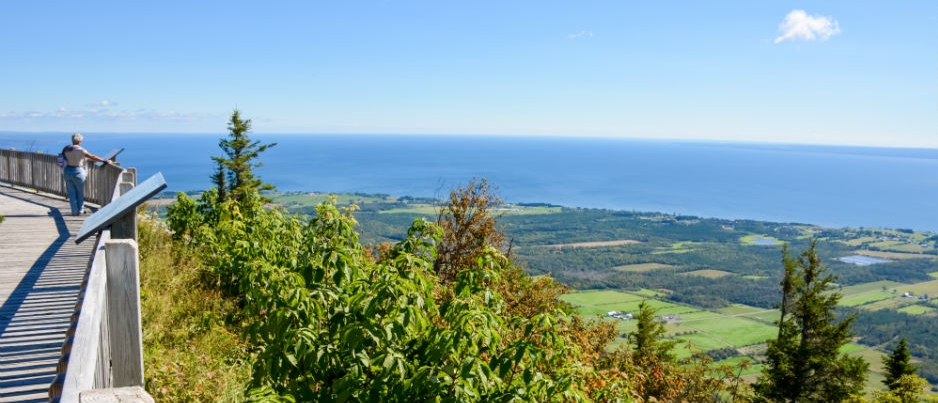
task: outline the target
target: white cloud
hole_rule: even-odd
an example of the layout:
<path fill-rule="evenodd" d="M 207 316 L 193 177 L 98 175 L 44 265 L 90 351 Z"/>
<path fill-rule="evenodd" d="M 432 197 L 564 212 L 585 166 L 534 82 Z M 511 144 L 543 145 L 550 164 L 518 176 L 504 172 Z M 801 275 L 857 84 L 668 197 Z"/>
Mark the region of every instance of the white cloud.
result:
<path fill-rule="evenodd" d="M 142 109 L 136 110 L 120 110 L 106 109 L 117 104 L 107 101 L 92 103 L 90 108 L 73 109 L 64 106 L 48 112 L 31 111 L 27 112 L 19 112 L 13 111 L 0 113 L 0 121 L 68 121 L 85 120 L 108 121 L 135 121 L 139 120 L 152 121 L 197 121 L 214 118 L 212 114 L 202 113 L 191 113 L 172 111 L 166 112 Z"/>
<path fill-rule="evenodd" d="M 839 22 L 828 17 L 816 16 L 810 16 L 803 10 L 796 9 L 787 14 L 783 22 L 779 26 L 779 30 L 783 33 L 773 41 L 777 44 L 786 41 L 795 41 L 799 40 L 810 41 L 817 39 L 826 40 L 831 36 L 840 33 Z"/>
<path fill-rule="evenodd" d="M 570 39 L 578 39 L 584 37 L 590 37 L 590 39 L 593 35 L 593 31 L 581 31 L 577 33 L 569 34 L 568 37 Z"/>

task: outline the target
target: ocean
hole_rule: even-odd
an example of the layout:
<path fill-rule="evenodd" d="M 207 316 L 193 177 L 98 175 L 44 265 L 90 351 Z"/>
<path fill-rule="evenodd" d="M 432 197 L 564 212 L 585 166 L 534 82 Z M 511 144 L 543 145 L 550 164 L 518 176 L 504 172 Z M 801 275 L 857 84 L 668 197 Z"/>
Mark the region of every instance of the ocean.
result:
<path fill-rule="evenodd" d="M 815 224 L 830 227 L 875 227 L 911 229 L 938 232 L 938 149 L 922 149 L 619 139 L 506 136 L 347 135 L 273 135 L 251 133 L 254 140 L 279 143 L 260 156 L 264 165 L 254 172 L 281 191 L 352 192 L 422 197 L 445 197 L 450 190 L 475 178 L 485 178 L 497 187 L 500 197 L 508 203 L 547 203 L 573 207 L 662 212 L 696 216 Z M 221 156 L 217 141 L 226 134 L 208 135 L 159 134 L 129 135 L 85 133 L 85 147 L 100 156 L 117 147 L 125 148 L 117 159 L 126 166 L 137 167 L 141 180 L 162 171 L 170 191 L 202 190 L 211 186 L 209 177 L 213 170 L 212 155 Z M 68 134 L 0 134 L 0 147 L 56 153 L 68 142 Z"/>

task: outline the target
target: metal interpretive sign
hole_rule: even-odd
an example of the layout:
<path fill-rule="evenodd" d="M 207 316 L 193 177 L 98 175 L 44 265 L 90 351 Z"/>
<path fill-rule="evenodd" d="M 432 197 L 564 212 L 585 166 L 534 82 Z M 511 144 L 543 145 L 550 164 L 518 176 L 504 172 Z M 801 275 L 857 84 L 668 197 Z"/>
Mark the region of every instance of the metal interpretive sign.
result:
<path fill-rule="evenodd" d="M 113 159 L 125 149 L 123 148 L 117 148 L 109 152 L 104 156 L 102 158 L 109 161 L 109 160 Z"/>
<path fill-rule="evenodd" d="M 121 153 L 124 149 L 125 148 L 117 148 L 102 156 L 103 160 L 108 161 L 116 160 L 117 155 Z"/>
<path fill-rule="evenodd" d="M 165 180 L 160 172 L 157 173 L 124 194 L 113 200 L 91 215 L 84 221 L 76 237 L 75 242 L 79 243 L 101 230 L 111 225 L 127 214 L 136 214 L 136 208 L 147 200 L 167 187 Z"/>

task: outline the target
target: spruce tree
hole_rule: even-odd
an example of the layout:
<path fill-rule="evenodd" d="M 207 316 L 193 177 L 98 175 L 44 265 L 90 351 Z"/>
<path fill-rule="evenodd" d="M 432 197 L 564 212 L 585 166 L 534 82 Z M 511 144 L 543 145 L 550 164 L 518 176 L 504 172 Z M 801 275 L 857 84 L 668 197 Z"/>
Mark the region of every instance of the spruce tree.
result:
<path fill-rule="evenodd" d="M 781 283 L 782 290 L 781 317 L 777 322 L 779 329 L 777 340 L 769 340 L 763 372 L 755 386 L 758 400 L 772 402 L 842 402 L 853 396 L 860 395 L 866 380 L 868 365 L 861 357 L 850 357 L 840 353 L 840 348 L 847 343 L 853 335 L 850 329 L 854 314 L 836 322 L 835 310 L 841 295 L 830 288 L 835 278 L 822 263 L 816 251 L 816 239 L 797 259 L 790 257 L 787 245 L 783 248 L 784 277 Z"/>
<path fill-rule="evenodd" d="M 892 391 L 897 389 L 899 379 L 904 375 L 915 375 L 918 368 L 910 363 L 911 357 L 907 345 L 905 337 L 902 337 L 893 351 L 891 355 L 884 355 L 882 359 L 885 371 L 885 378 L 882 382 Z"/>
<path fill-rule="evenodd" d="M 639 311 L 635 317 L 636 327 L 628 336 L 629 340 L 632 345 L 636 362 L 642 363 L 661 362 L 673 362 L 676 358 L 671 351 L 675 344 L 674 340 L 661 340 L 660 337 L 666 330 L 663 324 L 658 321 L 655 317 L 657 310 L 653 308 L 643 299 L 638 305 Z"/>
<path fill-rule="evenodd" d="M 252 194 L 258 194 L 262 191 L 275 189 L 273 185 L 265 183 L 253 173 L 253 169 L 264 165 L 259 162 L 254 162 L 259 158 L 259 154 L 276 145 L 276 143 L 264 144 L 250 138 L 248 134 L 251 130 L 251 119 L 243 120 L 240 116 L 239 110 L 235 109 L 228 124 L 229 137 L 219 140 L 219 147 L 225 155 L 221 157 L 211 157 L 216 163 L 216 171 L 211 178 L 218 190 L 219 197 L 218 202 L 223 202 L 229 199 L 242 203 Z M 268 201 L 268 199 L 262 198 L 261 200 Z"/>

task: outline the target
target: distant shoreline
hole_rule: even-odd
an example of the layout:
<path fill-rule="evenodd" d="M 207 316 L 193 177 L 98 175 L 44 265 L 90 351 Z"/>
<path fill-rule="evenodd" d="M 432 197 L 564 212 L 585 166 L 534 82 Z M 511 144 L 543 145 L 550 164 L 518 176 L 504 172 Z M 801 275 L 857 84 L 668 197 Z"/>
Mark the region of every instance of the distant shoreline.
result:
<path fill-rule="evenodd" d="M 745 218 L 701 217 L 689 214 L 685 215 L 679 214 L 675 215 L 670 213 L 659 211 L 649 211 L 625 210 L 558 205 L 547 203 L 527 202 L 529 203 L 507 203 L 515 206 L 528 207 L 562 208 L 592 210 L 604 210 L 614 212 L 625 212 L 651 216 L 656 215 L 729 221 L 743 221 L 762 222 L 774 224 L 808 226 L 829 229 L 873 229 L 898 231 L 909 230 L 920 233 L 938 235 L 938 231 L 867 226 L 828 226 L 805 222 L 783 222 L 767 220 Z M 278 196 L 291 195 L 317 195 L 322 198 L 334 195 L 348 199 L 363 198 L 388 197 L 394 199 L 429 199 L 420 197 L 392 195 L 381 193 L 372 194 L 337 192 L 307 191 L 308 192 L 295 191 L 287 192 L 275 191 L 268 194 L 276 200 Z M 149 200 L 147 204 L 159 208 L 170 204 L 175 201 L 179 192 L 167 191 L 159 194 L 153 199 Z M 769 237 L 762 237 L 751 240 L 754 245 L 772 245 L 775 240 Z M 634 240 L 610 241 L 610 245 L 598 245 L 601 246 L 613 246 L 641 242 Z M 556 247 L 567 246 L 598 246 L 593 242 L 587 242 L 582 245 L 575 244 L 551 245 Z M 195 198 L 204 191 L 189 191 L 184 193 L 191 197 Z"/>

